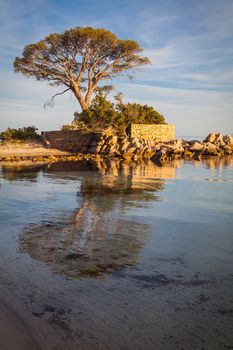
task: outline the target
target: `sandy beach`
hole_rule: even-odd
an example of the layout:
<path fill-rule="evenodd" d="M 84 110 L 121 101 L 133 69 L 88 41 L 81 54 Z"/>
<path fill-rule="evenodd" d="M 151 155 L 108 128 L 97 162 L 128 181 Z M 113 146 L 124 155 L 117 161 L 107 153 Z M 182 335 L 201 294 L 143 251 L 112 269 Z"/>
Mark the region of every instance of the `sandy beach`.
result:
<path fill-rule="evenodd" d="M 72 154 L 69 152 L 63 151 L 53 148 L 47 148 L 44 146 L 39 142 L 27 142 L 23 143 L 9 143 L 1 145 L 0 143 L 0 157 L 15 157 L 20 156 L 18 157 L 26 156 L 24 157 L 53 156 L 62 156 L 62 155 L 66 156 Z"/>

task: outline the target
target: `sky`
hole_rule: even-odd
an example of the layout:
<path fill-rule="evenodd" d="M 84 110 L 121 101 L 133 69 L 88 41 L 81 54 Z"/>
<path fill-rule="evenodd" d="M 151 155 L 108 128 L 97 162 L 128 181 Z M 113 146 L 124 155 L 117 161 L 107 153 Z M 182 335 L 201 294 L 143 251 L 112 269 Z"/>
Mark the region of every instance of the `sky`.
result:
<path fill-rule="evenodd" d="M 57 97 L 54 108 L 43 109 L 43 104 L 55 93 L 61 90 L 50 87 L 45 83 L 14 73 L 13 63 L 16 56 L 20 56 L 25 45 L 39 41 L 51 33 L 60 33 L 67 29 L 78 26 L 89 26 L 108 29 L 122 39 L 132 39 L 137 41 L 143 49 L 143 55 L 150 58 L 152 64 L 134 71 L 134 80 L 121 78 L 108 82 L 115 85 L 115 93 L 121 91 L 124 97 L 124 102 L 135 102 L 150 105 L 164 115 L 167 122 L 175 125 L 177 136 L 193 135 L 204 136 L 211 132 L 233 133 L 233 0 L 83 0 L 0 0 L 0 132 L 9 127 L 15 128 L 32 125 L 42 130 L 55 130 L 72 121 L 74 112 L 80 110 L 77 100 L 70 93 Z"/>

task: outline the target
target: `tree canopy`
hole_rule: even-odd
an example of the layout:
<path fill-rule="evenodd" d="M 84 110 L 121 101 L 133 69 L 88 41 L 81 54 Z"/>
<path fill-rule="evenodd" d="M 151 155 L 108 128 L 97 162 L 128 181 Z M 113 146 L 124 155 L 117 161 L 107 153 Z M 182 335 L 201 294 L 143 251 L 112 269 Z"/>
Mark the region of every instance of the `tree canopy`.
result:
<path fill-rule="evenodd" d="M 25 46 L 21 57 L 16 57 L 14 64 L 15 72 L 19 72 L 28 77 L 34 77 L 40 81 L 48 81 L 51 86 L 64 86 L 65 90 L 54 95 L 52 99 L 57 95 L 63 94 L 67 91 L 72 91 L 78 100 L 82 109 L 85 110 L 89 108 L 92 95 L 98 88 L 98 84 L 103 81 L 114 78 L 124 72 L 129 70 L 149 63 L 149 58 L 141 56 L 142 50 L 137 42 L 130 40 L 120 40 L 111 32 L 105 29 L 97 29 L 90 27 L 75 27 L 60 34 L 55 33 L 36 43 Z"/>

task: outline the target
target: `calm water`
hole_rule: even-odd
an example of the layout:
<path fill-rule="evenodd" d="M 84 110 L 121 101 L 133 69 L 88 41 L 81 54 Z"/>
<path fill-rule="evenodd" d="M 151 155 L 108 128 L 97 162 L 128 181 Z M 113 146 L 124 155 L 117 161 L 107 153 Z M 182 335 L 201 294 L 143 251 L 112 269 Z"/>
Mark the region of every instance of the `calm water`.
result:
<path fill-rule="evenodd" d="M 220 159 L 211 159 L 200 162 L 189 162 L 179 161 L 160 167 L 151 162 L 139 164 L 80 162 L 70 162 L 36 166 L 1 166 L 0 210 L 0 293 L 7 296 L 31 331 L 40 349 L 87 349 L 139 350 L 206 349 L 210 350 L 233 349 L 233 171 L 233 158 Z"/>

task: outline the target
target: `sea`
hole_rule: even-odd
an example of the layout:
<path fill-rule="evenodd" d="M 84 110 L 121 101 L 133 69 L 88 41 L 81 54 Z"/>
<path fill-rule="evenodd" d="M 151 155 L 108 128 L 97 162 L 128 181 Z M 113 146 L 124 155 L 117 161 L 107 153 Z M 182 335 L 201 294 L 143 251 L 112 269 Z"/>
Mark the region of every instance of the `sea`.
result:
<path fill-rule="evenodd" d="M 38 349 L 143 350 L 218 350 L 233 349 L 233 156 L 219 158 L 215 157 L 194 161 L 176 160 L 160 166 L 150 161 L 141 162 L 107 161 L 94 161 L 60 162 L 47 164 L 7 163 L 0 165 L 0 296 L 5 298 L 32 336 Z"/>

